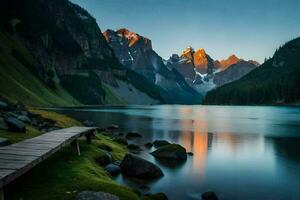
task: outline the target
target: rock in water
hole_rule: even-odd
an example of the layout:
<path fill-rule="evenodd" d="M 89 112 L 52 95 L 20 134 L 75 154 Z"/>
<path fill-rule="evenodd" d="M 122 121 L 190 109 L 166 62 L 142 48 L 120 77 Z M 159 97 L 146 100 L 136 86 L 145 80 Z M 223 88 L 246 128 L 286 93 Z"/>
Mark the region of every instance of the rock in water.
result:
<path fill-rule="evenodd" d="M 187 153 L 189 156 L 193 156 L 195 154 L 193 152 L 189 152 Z"/>
<path fill-rule="evenodd" d="M 126 175 L 138 178 L 150 179 L 157 178 L 163 176 L 163 173 L 159 167 L 152 163 L 148 161 L 134 155 L 130 154 L 126 154 L 120 165 L 122 173 L 123 173 Z"/>
<path fill-rule="evenodd" d="M 150 148 L 154 145 L 150 142 L 144 144 L 146 148 Z"/>
<path fill-rule="evenodd" d="M 131 138 L 141 138 L 142 136 L 142 135 L 136 132 L 128 132 L 126 136 L 126 138 L 130 139 Z"/>
<path fill-rule="evenodd" d="M 153 142 L 154 147 L 157 148 L 161 147 L 162 146 L 169 145 L 170 143 L 168 141 L 164 140 L 157 140 Z"/>
<path fill-rule="evenodd" d="M 163 193 L 156 193 L 158 194 L 153 194 L 145 196 L 143 199 L 144 200 L 168 200 L 167 196 Z"/>
<path fill-rule="evenodd" d="M 121 169 L 118 165 L 114 164 L 111 164 L 107 165 L 104 169 L 112 175 L 115 176 L 119 174 L 121 170 Z"/>
<path fill-rule="evenodd" d="M 106 128 L 110 130 L 119 129 L 119 126 L 114 124 L 112 124 Z"/>
<path fill-rule="evenodd" d="M 134 144 L 130 144 L 128 146 L 127 144 L 127 148 L 130 150 L 135 151 L 141 151 L 142 150 L 138 145 Z"/>
<path fill-rule="evenodd" d="M 86 191 L 82 191 L 84 192 L 80 192 L 76 197 L 75 200 L 120 200 L 119 197 L 118 197 L 114 195 L 109 193 L 100 192 Z"/>
<path fill-rule="evenodd" d="M 84 125 L 88 127 L 90 127 L 94 126 L 94 122 L 87 120 L 86 120 L 82 122 L 83 124 Z"/>
<path fill-rule="evenodd" d="M 218 198 L 215 194 L 214 192 L 206 192 L 201 195 L 202 199 L 203 200 L 218 200 Z"/>
<path fill-rule="evenodd" d="M 9 117 L 5 119 L 6 125 L 7 123 L 8 128 L 10 131 L 21 132 L 26 132 L 26 128 L 25 124 L 21 121 L 13 117 Z"/>
<path fill-rule="evenodd" d="M 186 149 L 180 145 L 176 144 L 171 144 L 163 146 L 151 153 L 154 157 L 161 159 L 175 160 L 179 161 L 183 161 L 187 159 L 187 156 Z"/>

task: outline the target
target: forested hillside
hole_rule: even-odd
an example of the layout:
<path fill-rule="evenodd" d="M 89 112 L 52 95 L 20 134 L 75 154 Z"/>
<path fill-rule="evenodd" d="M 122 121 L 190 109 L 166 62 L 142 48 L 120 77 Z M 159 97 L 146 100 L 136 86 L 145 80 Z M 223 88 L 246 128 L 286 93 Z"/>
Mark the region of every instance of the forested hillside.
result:
<path fill-rule="evenodd" d="M 234 82 L 227 84 L 208 93 L 203 103 L 206 104 L 250 105 L 269 104 L 290 104 L 299 103 L 300 97 L 300 38 L 296 38 L 279 48 L 274 54 L 274 56 L 259 67 L 252 71 L 244 77 Z"/>

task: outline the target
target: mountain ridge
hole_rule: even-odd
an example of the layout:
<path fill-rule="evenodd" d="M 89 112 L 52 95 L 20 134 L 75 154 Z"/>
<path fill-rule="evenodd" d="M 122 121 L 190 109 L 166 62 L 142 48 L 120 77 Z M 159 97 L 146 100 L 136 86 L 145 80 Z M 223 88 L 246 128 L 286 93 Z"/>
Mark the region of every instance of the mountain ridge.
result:
<path fill-rule="evenodd" d="M 259 67 L 253 70 L 242 78 L 238 80 L 220 87 L 209 92 L 208 93 L 204 101 L 205 104 L 216 104 L 239 105 L 284 104 L 288 104 L 296 102 L 299 102 L 300 96 L 300 91 L 299 87 L 300 79 L 300 36 L 288 42 L 275 51 L 273 57 L 267 60 Z"/>
<path fill-rule="evenodd" d="M 133 99 L 137 99 L 136 92 L 142 95 L 146 94 L 146 98 L 140 97 L 146 101 L 137 101 L 146 104 L 163 102 L 159 88 L 131 70 L 123 66 L 115 56 L 114 52 L 107 43 L 98 26 L 95 19 L 85 10 L 79 6 L 67 0 L 39 0 L 27 2 L 13 0 L 11 1 L 6 1 L 5 7 L 2 7 L 1 22 L 1 31 L 6 32 L 12 35 L 17 35 L 16 39 L 29 51 L 34 61 L 31 65 L 25 65 L 36 77 L 42 81 L 44 86 L 50 88 L 50 90 L 56 90 L 58 86 L 64 89 L 69 95 L 74 97 L 78 101 L 84 104 L 122 104 L 129 100 L 131 94 Z M 123 93 L 118 93 L 119 84 L 126 85 L 126 95 L 120 96 Z M 20 58 L 22 56 L 18 51 L 14 51 L 14 55 Z M 133 78 L 143 82 L 143 88 L 139 81 L 132 81 Z M 106 87 L 103 85 L 109 85 L 113 87 Z"/>
<path fill-rule="evenodd" d="M 164 92 L 162 94 L 167 102 L 178 103 L 184 103 L 193 104 L 196 98 L 198 103 L 201 98 L 199 94 L 191 87 L 187 84 L 185 79 L 184 79 L 179 72 L 178 74 L 176 69 L 170 68 L 166 65 L 164 60 L 152 49 L 151 40 L 127 29 L 124 28 L 114 31 L 110 29 L 106 30 L 103 34 L 110 46 L 114 51 L 117 57 L 122 64 L 128 68 L 142 75 L 151 82 L 163 89 Z"/>

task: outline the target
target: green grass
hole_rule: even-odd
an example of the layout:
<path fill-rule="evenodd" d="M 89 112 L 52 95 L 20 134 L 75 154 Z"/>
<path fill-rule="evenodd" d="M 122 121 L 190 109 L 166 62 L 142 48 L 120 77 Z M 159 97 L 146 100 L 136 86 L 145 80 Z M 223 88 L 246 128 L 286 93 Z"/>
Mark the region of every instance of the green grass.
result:
<path fill-rule="evenodd" d="M 23 140 L 35 137 L 40 135 L 41 133 L 40 131 L 35 128 L 31 126 L 27 126 L 26 129 L 27 129 L 26 133 L 16 132 L 11 132 L 4 130 L 0 130 L 0 137 L 8 139 L 11 143 L 16 143 Z"/>
<path fill-rule="evenodd" d="M 69 146 L 66 147 L 34 168 L 28 173 L 16 181 L 5 188 L 8 199 L 15 200 L 23 199 L 26 200 L 70 200 L 74 198 L 78 192 L 86 190 L 109 192 L 116 195 L 122 200 L 136 200 L 141 198 L 133 191 L 129 188 L 116 184 L 105 170 L 95 162 L 95 158 L 100 158 L 105 155 L 97 146 L 104 143 L 112 147 L 113 151 L 113 157 L 116 159 L 120 159 L 125 155 L 126 148 L 114 143 L 109 139 L 99 134 L 97 140 L 93 140 L 93 144 L 89 145 L 84 141 L 80 141 L 81 152 L 81 156 L 76 156 Z"/>
<path fill-rule="evenodd" d="M 78 192 L 86 190 L 101 191 L 111 193 L 117 195 L 122 200 L 137 200 L 141 198 L 131 189 L 117 184 L 102 167 L 97 164 L 96 159 L 104 158 L 105 154 L 98 147 L 99 145 L 104 144 L 110 146 L 112 149 L 112 155 L 114 159 L 121 160 L 127 151 L 126 147 L 114 142 L 108 137 L 101 134 L 97 134 L 91 145 L 87 144 L 84 140 L 80 141 L 81 156 L 76 156 L 69 145 L 53 155 L 35 167 L 27 173 L 12 183 L 5 187 L 5 191 L 7 199 L 14 200 L 24 199 L 25 200 L 70 200 L 74 198 Z M 35 109 L 30 109 L 30 111 L 39 114 L 45 118 L 55 120 L 57 125 L 61 127 L 68 127 L 82 124 L 76 120 L 61 114 L 50 111 L 39 110 Z M 30 126 L 27 126 L 27 133 L 15 133 L 4 131 L 0 131 L 0 137 L 6 137 L 13 143 L 37 136 L 41 134 L 38 130 Z"/>
<path fill-rule="evenodd" d="M 30 109 L 29 108 L 30 112 L 38 114 L 45 118 L 53 120 L 56 122 L 56 126 L 63 128 L 65 128 L 73 126 L 81 126 L 82 124 L 78 121 L 74 119 L 64 115 L 53 112 L 41 110 L 34 109 Z M 26 133 L 16 132 L 11 132 L 4 130 L 0 130 L 0 137 L 8 139 L 11 143 L 16 143 L 23 140 L 38 136 L 42 133 L 34 127 L 27 124 L 26 129 L 27 129 Z"/>
<path fill-rule="evenodd" d="M 103 88 L 105 91 L 105 95 L 104 104 L 106 104 L 113 105 L 111 104 L 118 105 L 125 105 L 128 103 L 120 97 L 118 96 L 110 90 L 109 86 L 106 85 L 108 84 L 102 83 Z"/>
<path fill-rule="evenodd" d="M 61 106 L 76 105 L 80 104 L 73 98 L 63 89 L 60 86 L 53 90 L 49 88 L 32 74 L 29 69 L 17 60 L 11 53 L 13 49 L 17 50 L 26 60 L 29 65 L 34 63 L 33 59 L 29 53 L 22 45 L 18 43 L 16 39 L 6 33 L 0 32 L 0 96 L 5 98 L 12 102 L 22 101 L 26 105 L 40 106 L 44 106 L 59 105 Z"/>
<path fill-rule="evenodd" d="M 32 108 L 28 110 L 33 113 L 38 114 L 44 118 L 50 119 L 55 121 L 56 122 L 56 126 L 63 128 L 65 128 L 73 126 L 82 126 L 82 124 L 78 121 L 72 118 L 65 115 L 61 114 L 51 111 L 50 111 L 35 109 Z"/>

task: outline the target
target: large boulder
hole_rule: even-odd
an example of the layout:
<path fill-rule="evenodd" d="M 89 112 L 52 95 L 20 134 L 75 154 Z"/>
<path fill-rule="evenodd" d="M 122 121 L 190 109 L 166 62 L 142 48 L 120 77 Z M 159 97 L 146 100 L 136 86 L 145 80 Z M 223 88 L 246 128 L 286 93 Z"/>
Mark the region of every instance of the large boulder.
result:
<path fill-rule="evenodd" d="M 218 200 L 218 198 L 214 192 L 206 192 L 201 195 L 202 199 L 203 200 Z"/>
<path fill-rule="evenodd" d="M 120 165 L 122 173 L 126 175 L 138 178 L 149 179 L 157 178 L 163 176 L 163 173 L 159 167 L 152 163 L 146 160 L 131 154 L 126 154 Z"/>
<path fill-rule="evenodd" d="M 112 194 L 108 193 L 101 192 L 87 191 L 82 191 L 84 192 L 80 192 L 76 197 L 75 200 L 120 200 L 119 197 L 116 196 Z"/>
<path fill-rule="evenodd" d="M 154 147 L 157 148 L 167 145 L 171 144 L 167 141 L 165 140 L 155 140 L 153 143 Z"/>
<path fill-rule="evenodd" d="M 168 144 L 170 145 L 166 145 L 159 148 L 158 149 L 151 153 L 154 157 L 161 159 L 174 160 L 179 161 L 183 161 L 187 159 L 187 155 L 186 150 L 185 148 L 178 144 Z"/>
<path fill-rule="evenodd" d="M 15 132 L 26 132 L 26 127 L 24 123 L 16 118 L 12 117 L 7 117 L 5 120 L 6 123 L 8 127 L 8 130 Z"/>
<path fill-rule="evenodd" d="M 104 168 L 107 172 L 108 172 L 113 176 L 115 176 L 119 174 L 121 170 L 121 169 L 118 165 L 114 164 L 110 164 L 108 165 Z"/>

